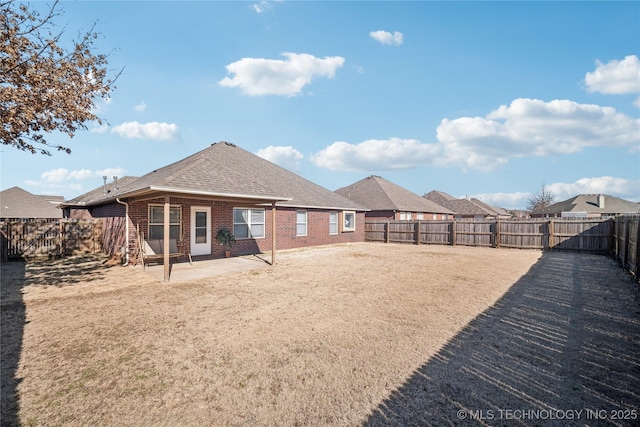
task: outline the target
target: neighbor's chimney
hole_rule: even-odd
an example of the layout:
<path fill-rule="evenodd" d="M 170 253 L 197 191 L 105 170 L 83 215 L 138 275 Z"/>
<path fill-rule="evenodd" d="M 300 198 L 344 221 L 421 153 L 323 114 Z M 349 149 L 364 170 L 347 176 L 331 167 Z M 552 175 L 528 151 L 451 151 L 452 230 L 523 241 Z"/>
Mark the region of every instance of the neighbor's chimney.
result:
<path fill-rule="evenodd" d="M 107 194 L 107 176 L 103 176 L 103 194 Z"/>
<path fill-rule="evenodd" d="M 605 197 L 603 194 L 599 194 L 597 197 L 597 204 L 599 208 L 603 209 L 605 206 Z"/>
<path fill-rule="evenodd" d="M 113 191 L 116 191 L 117 189 L 117 182 L 118 178 L 117 176 L 113 176 Z"/>

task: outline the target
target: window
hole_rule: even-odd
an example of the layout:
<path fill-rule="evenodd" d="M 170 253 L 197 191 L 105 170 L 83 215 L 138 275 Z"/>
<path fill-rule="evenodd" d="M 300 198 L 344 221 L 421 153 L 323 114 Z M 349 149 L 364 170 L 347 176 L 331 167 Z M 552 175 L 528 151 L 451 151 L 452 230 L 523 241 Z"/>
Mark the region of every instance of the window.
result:
<path fill-rule="evenodd" d="M 149 205 L 149 239 L 164 239 L 164 205 Z M 172 205 L 170 208 L 170 215 L 169 219 L 170 225 L 170 239 L 176 239 L 177 241 L 181 240 L 181 206 Z"/>
<path fill-rule="evenodd" d="M 406 212 L 400 212 L 400 216 L 399 218 L 400 220 L 404 220 L 408 219 L 406 217 Z"/>
<path fill-rule="evenodd" d="M 338 234 L 338 212 L 329 212 L 329 234 L 332 235 Z"/>
<path fill-rule="evenodd" d="M 355 231 L 355 223 L 356 215 L 354 211 L 344 211 L 343 214 L 342 231 L 345 232 Z"/>
<path fill-rule="evenodd" d="M 433 220 L 437 220 L 437 215 L 435 212 L 433 215 Z"/>
<path fill-rule="evenodd" d="M 195 211 L 195 223 L 194 227 L 195 233 L 195 243 L 207 243 L 207 231 L 208 230 L 207 223 L 208 225 L 207 216 L 207 211 Z"/>
<path fill-rule="evenodd" d="M 307 211 L 303 210 L 299 210 L 297 211 L 296 212 L 296 236 L 306 236 L 307 234 Z"/>
<path fill-rule="evenodd" d="M 237 239 L 258 238 L 265 238 L 265 213 L 264 209 L 256 209 L 234 208 L 233 213 L 233 234 Z"/>
<path fill-rule="evenodd" d="M 416 216 L 417 216 L 417 220 L 423 220 L 424 218 L 424 214 L 422 213 L 417 213 Z"/>

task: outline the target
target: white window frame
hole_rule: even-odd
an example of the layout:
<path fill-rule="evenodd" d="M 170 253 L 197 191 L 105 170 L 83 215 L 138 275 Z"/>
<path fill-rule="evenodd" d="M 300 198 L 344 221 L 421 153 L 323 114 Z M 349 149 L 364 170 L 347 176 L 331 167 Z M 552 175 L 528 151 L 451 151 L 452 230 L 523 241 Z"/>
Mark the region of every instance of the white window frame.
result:
<path fill-rule="evenodd" d="M 237 207 L 233 209 L 233 233 L 237 240 L 254 239 L 260 239 L 265 238 L 266 232 L 266 222 L 265 209 L 261 208 L 249 208 Z M 236 222 L 236 211 L 247 211 L 246 217 L 247 221 L 245 222 Z M 236 230 L 236 226 L 247 226 L 247 237 L 240 237 Z M 253 213 L 261 213 L 262 221 L 255 220 Z M 256 229 L 254 226 L 262 226 L 262 235 L 255 233 Z"/>
<path fill-rule="evenodd" d="M 354 211 L 343 211 L 342 214 L 342 219 L 341 223 L 342 227 L 342 232 L 354 232 L 356 229 L 356 212 Z M 347 218 L 348 216 L 352 216 L 352 222 L 350 223 L 347 222 Z"/>
<path fill-rule="evenodd" d="M 329 234 L 332 235 L 337 235 L 339 232 L 339 213 L 336 211 L 333 211 L 329 212 Z"/>
<path fill-rule="evenodd" d="M 306 210 L 296 210 L 296 237 L 302 237 L 307 236 L 308 230 L 308 214 Z M 300 227 L 304 227 L 303 231 Z M 305 221 L 300 221 L 301 218 Z"/>
<path fill-rule="evenodd" d="M 164 205 L 160 204 L 149 204 L 147 213 L 148 223 L 148 232 L 147 239 L 164 239 Z M 170 210 L 177 211 L 177 220 L 171 221 L 171 213 L 170 216 L 170 238 L 174 238 L 178 241 L 181 241 L 182 231 L 182 205 L 170 205 Z M 163 222 L 153 222 L 152 209 L 159 208 L 162 212 Z M 152 233 L 152 227 L 161 227 L 162 233 L 161 231 L 162 237 L 158 237 Z M 177 231 L 172 231 L 177 228 Z"/>
<path fill-rule="evenodd" d="M 420 212 L 416 214 L 417 220 L 423 220 L 424 218 L 424 214 L 421 212 Z"/>

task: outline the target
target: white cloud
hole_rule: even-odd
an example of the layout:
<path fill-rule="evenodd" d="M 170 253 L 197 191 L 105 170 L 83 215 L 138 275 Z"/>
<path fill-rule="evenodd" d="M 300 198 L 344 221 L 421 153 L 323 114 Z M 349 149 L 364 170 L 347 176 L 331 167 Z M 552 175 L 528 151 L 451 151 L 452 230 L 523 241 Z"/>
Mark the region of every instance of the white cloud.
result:
<path fill-rule="evenodd" d="M 318 166 L 333 170 L 367 172 L 395 169 L 403 169 L 428 164 L 432 164 L 437 160 L 438 148 L 433 144 L 425 144 L 413 139 L 390 138 L 385 140 L 370 139 L 355 145 L 340 141 L 335 142 L 326 148 L 311 156 L 311 161 Z"/>
<path fill-rule="evenodd" d="M 46 171 L 41 174 L 41 179 L 48 184 L 52 184 L 61 183 L 65 181 L 73 180 L 77 181 L 91 179 L 96 177 L 109 176 L 109 177 L 116 176 L 124 176 L 125 170 L 121 168 L 111 168 L 93 171 L 88 169 L 70 170 L 63 168 L 57 168 Z M 30 181 L 29 185 L 38 185 L 37 181 Z"/>
<path fill-rule="evenodd" d="M 555 183 L 548 186 L 551 191 L 558 196 L 559 201 L 573 196 L 577 194 L 606 194 L 624 198 L 629 197 L 639 198 L 640 194 L 640 179 L 636 180 L 607 176 L 602 177 L 582 178 L 573 183 Z"/>
<path fill-rule="evenodd" d="M 514 192 L 512 193 L 485 193 L 470 195 L 470 197 L 479 199 L 483 202 L 497 207 L 501 207 L 507 209 L 524 209 L 528 201 L 532 194 L 525 192 Z"/>
<path fill-rule="evenodd" d="M 68 178 L 69 174 L 68 170 L 64 168 L 56 168 L 58 169 L 53 169 L 45 172 L 41 174 L 41 178 L 46 182 L 53 183 L 60 182 Z"/>
<path fill-rule="evenodd" d="M 558 202 L 566 200 L 579 194 L 605 194 L 631 201 L 640 202 L 640 179 L 636 180 L 617 177 L 605 176 L 597 177 L 582 178 L 572 183 L 554 183 L 546 185 L 547 189 L 556 196 L 555 201 Z M 524 209 L 533 193 L 523 192 L 515 192 L 513 193 L 488 193 L 476 194 L 471 196 L 479 199 L 484 202 L 492 205 L 510 209 Z"/>
<path fill-rule="evenodd" d="M 244 94 L 255 96 L 266 95 L 277 95 L 291 97 L 300 93 L 302 89 L 316 77 L 324 77 L 333 78 L 337 69 L 343 66 L 345 59 L 339 56 L 319 58 L 309 54 L 299 54 L 287 52 L 281 54 L 286 60 L 279 60 L 259 58 L 243 58 L 226 66 L 227 72 L 234 75 L 233 77 L 226 77 L 217 83 L 225 87 L 239 87 Z"/>
<path fill-rule="evenodd" d="M 144 112 L 146 109 L 146 104 L 143 100 L 142 102 L 134 107 L 135 110 L 139 112 Z"/>
<path fill-rule="evenodd" d="M 370 172 L 430 165 L 448 166 L 485 171 L 491 171 L 508 162 L 511 157 L 538 157 L 551 155 L 576 153 L 590 147 L 629 147 L 630 151 L 637 150 L 640 145 L 640 119 L 635 119 L 618 112 L 613 108 L 577 103 L 566 100 L 556 100 L 548 102 L 532 99 L 516 99 L 508 106 L 502 106 L 484 117 L 463 117 L 451 120 L 443 119 L 437 129 L 437 141 L 433 143 L 424 143 L 414 139 L 391 138 L 384 140 L 371 139 L 357 144 L 337 141 L 310 157 L 316 165 L 333 170 Z"/>
<path fill-rule="evenodd" d="M 107 124 L 103 124 L 101 125 L 95 126 L 90 129 L 90 132 L 95 133 L 104 133 L 108 130 L 109 126 Z"/>
<path fill-rule="evenodd" d="M 256 154 L 261 157 L 289 170 L 300 170 L 300 162 L 303 158 L 303 155 L 296 149 L 290 146 L 270 146 L 264 149 L 260 149 Z"/>
<path fill-rule="evenodd" d="M 485 117 L 465 117 L 452 120 L 443 119 L 437 130 L 437 137 L 442 146 L 442 151 L 446 163 L 482 170 L 492 170 L 512 157 L 529 157 L 576 153 L 588 147 L 612 147 L 633 146 L 640 143 L 640 120 L 618 113 L 614 108 L 585 104 L 580 104 L 566 100 L 554 100 L 549 102 L 533 99 L 516 99 L 508 106 L 503 105 Z"/>
<path fill-rule="evenodd" d="M 134 122 L 126 122 L 112 128 L 111 132 L 119 135 L 122 137 L 132 139 L 146 139 L 168 141 L 180 139 L 179 138 L 178 126 L 174 124 L 154 122 L 143 123 Z"/>
<path fill-rule="evenodd" d="M 401 32 L 395 31 L 393 33 L 382 30 L 372 31 L 369 34 L 372 38 L 382 44 L 389 45 L 393 45 L 400 46 L 403 42 L 403 35 Z"/>
<path fill-rule="evenodd" d="M 613 60 L 605 64 L 596 60 L 596 69 L 592 72 L 588 72 L 585 76 L 585 81 L 588 92 L 598 92 L 608 94 L 623 94 L 640 93 L 640 59 L 635 55 L 628 55 L 622 61 Z"/>

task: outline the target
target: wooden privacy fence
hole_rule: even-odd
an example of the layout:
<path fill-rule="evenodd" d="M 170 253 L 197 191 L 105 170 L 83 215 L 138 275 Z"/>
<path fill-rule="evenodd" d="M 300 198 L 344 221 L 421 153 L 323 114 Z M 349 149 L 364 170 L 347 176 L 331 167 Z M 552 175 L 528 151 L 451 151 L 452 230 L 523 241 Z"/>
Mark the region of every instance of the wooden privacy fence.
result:
<path fill-rule="evenodd" d="M 125 242 L 125 218 L 100 218 L 88 220 L 74 220 L 68 219 L 50 220 L 38 219 L 16 222 L 0 222 L 0 259 L 4 261 L 14 259 L 49 258 L 77 254 L 99 253 L 103 252 L 110 256 L 120 251 Z"/>
<path fill-rule="evenodd" d="M 619 261 L 622 267 L 630 271 L 634 276 L 636 280 L 640 280 L 640 215 L 624 215 L 616 218 L 614 222 L 613 246 L 612 250 L 617 261 Z"/>
<path fill-rule="evenodd" d="M 558 249 L 610 253 L 613 245 L 613 221 L 600 219 L 588 220 L 516 220 L 484 221 L 413 221 L 365 222 L 365 240 L 399 243 L 460 245 L 533 249 Z"/>

